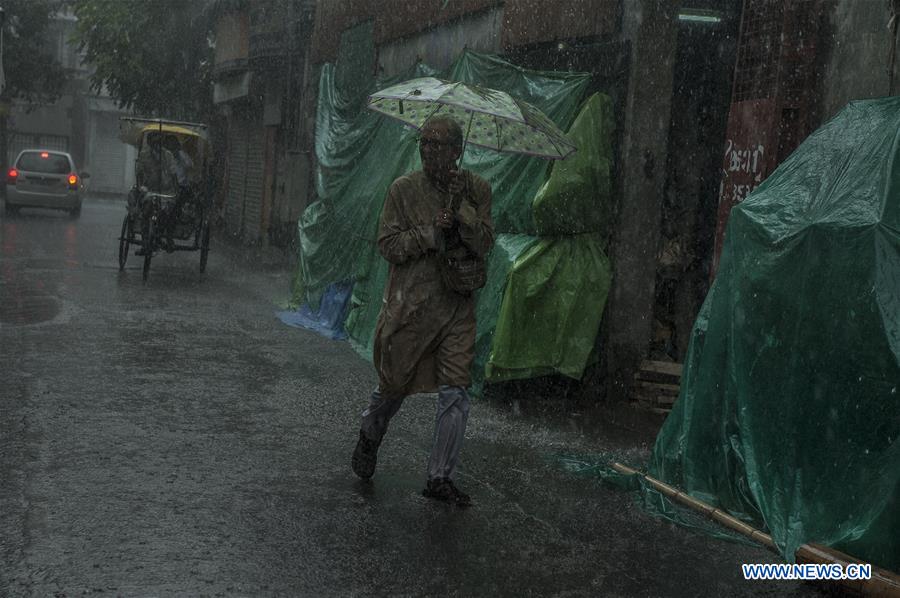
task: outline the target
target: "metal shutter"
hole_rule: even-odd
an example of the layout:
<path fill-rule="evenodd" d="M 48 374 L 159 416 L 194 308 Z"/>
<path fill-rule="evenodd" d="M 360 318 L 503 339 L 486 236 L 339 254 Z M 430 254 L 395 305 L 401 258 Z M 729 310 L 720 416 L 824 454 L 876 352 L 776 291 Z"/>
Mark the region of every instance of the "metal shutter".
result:
<path fill-rule="evenodd" d="M 253 122 L 248 125 L 248 148 L 246 164 L 246 185 L 244 197 L 243 237 L 246 242 L 255 243 L 259 242 L 261 238 L 261 210 L 264 180 L 264 159 L 265 143 L 264 128 L 260 122 Z"/>
<path fill-rule="evenodd" d="M 241 119 L 233 118 L 229 123 L 227 134 L 228 154 L 227 153 L 228 187 L 224 214 L 226 230 L 233 235 L 240 235 L 242 227 L 243 199 L 245 184 L 245 175 L 246 169 L 245 164 L 248 147 L 247 140 L 247 122 Z"/>
<path fill-rule="evenodd" d="M 238 236 L 246 242 L 253 243 L 260 241 L 261 206 L 264 176 L 264 129 L 261 123 L 235 117 L 229 124 L 228 137 L 228 156 L 229 184 L 225 213 L 226 229 L 233 235 Z"/>

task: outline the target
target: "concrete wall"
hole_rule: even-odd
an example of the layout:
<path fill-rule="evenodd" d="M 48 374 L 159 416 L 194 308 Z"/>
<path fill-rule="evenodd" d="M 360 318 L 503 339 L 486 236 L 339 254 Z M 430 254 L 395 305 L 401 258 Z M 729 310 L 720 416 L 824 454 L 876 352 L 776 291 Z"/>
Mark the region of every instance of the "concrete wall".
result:
<path fill-rule="evenodd" d="M 503 47 L 507 49 L 515 47 L 553 41 L 586 37 L 612 35 L 618 30 L 621 0 L 508 0 L 504 3 L 505 13 L 502 41 Z"/>
<path fill-rule="evenodd" d="M 435 68 L 446 69 L 465 48 L 486 53 L 495 53 L 500 51 L 500 36 L 503 13 L 502 8 L 494 8 L 455 20 L 445 25 L 382 45 L 378 50 L 378 63 L 383 75 L 392 76 L 405 72 L 419 60 Z"/>
<path fill-rule="evenodd" d="M 900 56 L 895 60 L 894 89 L 890 89 L 890 70 L 891 31 L 887 28 L 890 17 L 889 1 L 829 0 L 825 5 L 826 22 L 822 32 L 821 77 L 820 114 L 822 122 L 831 118 L 850 100 L 887 96 L 900 92 Z"/>
<path fill-rule="evenodd" d="M 620 16 L 620 0 L 410 0 L 330 0 L 318 3 L 311 45 L 313 61 L 318 64 L 336 60 L 341 32 L 364 21 L 373 20 L 376 45 L 381 46 L 463 18 L 475 17 L 480 12 L 503 10 L 500 45 L 505 49 L 531 44 L 578 37 L 609 35 L 615 33 Z"/>
<path fill-rule="evenodd" d="M 64 95 L 52 104 L 33 106 L 30 111 L 26 105 L 16 102 L 13 106 L 8 127 L 14 131 L 35 134 L 44 134 L 69 137 L 71 146 L 72 125 L 71 120 L 71 113 L 73 109 L 74 101 L 72 95 Z"/>
<path fill-rule="evenodd" d="M 249 22 L 247 14 L 235 13 L 228 13 L 219 17 L 215 29 L 215 37 L 216 41 L 214 59 L 216 65 L 221 65 L 247 59 L 249 54 Z"/>
<path fill-rule="evenodd" d="M 624 390 L 630 386 L 633 373 L 647 353 L 652 327 L 656 274 L 668 149 L 674 65 L 676 53 L 678 0 L 623 0 L 623 36 L 632 46 L 629 83 L 623 123 L 623 135 L 618 176 L 621 191 L 615 235 L 611 252 L 615 270 L 607 311 L 605 354 L 607 366 L 607 396 L 616 400 L 624 398 Z"/>
<path fill-rule="evenodd" d="M 314 29 L 311 42 L 311 55 L 314 63 L 333 62 L 337 59 L 342 31 L 366 21 L 373 21 L 376 44 L 390 42 L 467 15 L 491 8 L 497 4 L 497 0 L 459 0 L 447 2 L 431 0 L 328 0 L 317 4 Z"/>

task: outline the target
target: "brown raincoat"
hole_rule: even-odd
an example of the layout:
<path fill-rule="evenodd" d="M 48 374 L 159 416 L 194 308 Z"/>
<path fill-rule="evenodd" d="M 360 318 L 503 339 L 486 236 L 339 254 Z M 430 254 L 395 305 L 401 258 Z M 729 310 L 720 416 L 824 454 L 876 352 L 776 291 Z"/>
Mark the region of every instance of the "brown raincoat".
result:
<path fill-rule="evenodd" d="M 437 252 L 441 231 L 434 226 L 433 219 L 440 209 L 449 206 L 449 193 L 439 191 L 420 170 L 396 179 L 389 189 L 382 213 L 378 242 L 380 252 L 391 265 L 376 329 L 373 355 L 382 394 L 402 396 L 419 392 L 435 392 L 440 384 L 467 387 L 471 384 L 470 369 L 474 356 L 475 332 L 475 301 L 473 295 L 465 296 L 444 288 L 439 271 Z M 485 180 L 464 170 L 467 190 L 457 212 L 461 240 L 475 253 L 485 257 L 492 246 L 494 237 L 491 216 L 491 187 Z"/>

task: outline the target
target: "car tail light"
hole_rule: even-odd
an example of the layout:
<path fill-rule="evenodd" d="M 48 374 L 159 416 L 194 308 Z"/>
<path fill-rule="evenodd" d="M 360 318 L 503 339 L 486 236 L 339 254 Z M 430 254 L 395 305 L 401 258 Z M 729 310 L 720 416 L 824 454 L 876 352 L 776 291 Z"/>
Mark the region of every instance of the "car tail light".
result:
<path fill-rule="evenodd" d="M 40 157 L 43 159 L 48 159 L 49 157 L 49 153 L 47 152 L 41 152 Z"/>
<path fill-rule="evenodd" d="M 18 172 L 15 168 L 8 170 L 7 177 L 7 184 L 15 185 L 17 181 L 18 176 Z"/>
<path fill-rule="evenodd" d="M 78 176 L 73 173 L 68 176 L 68 182 L 69 186 L 73 188 L 77 188 L 78 180 Z"/>

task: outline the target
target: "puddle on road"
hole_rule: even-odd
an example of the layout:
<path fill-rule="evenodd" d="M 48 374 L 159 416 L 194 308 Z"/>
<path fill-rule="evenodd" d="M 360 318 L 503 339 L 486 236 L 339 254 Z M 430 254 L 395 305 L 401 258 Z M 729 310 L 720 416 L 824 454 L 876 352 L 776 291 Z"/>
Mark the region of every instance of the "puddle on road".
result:
<path fill-rule="evenodd" d="M 0 281 L 0 323 L 14 325 L 29 325 L 48 321 L 54 319 L 61 311 L 60 301 L 45 290 L 45 284 L 41 281 L 35 281 L 22 278 L 16 270 L 10 268 L 3 271 Z"/>
<path fill-rule="evenodd" d="M 26 325 L 49 321 L 56 317 L 60 311 L 59 302 L 52 296 L 36 294 L 32 295 L 24 294 L 11 300 L 6 293 L 0 292 L 0 323 L 16 325 Z"/>

